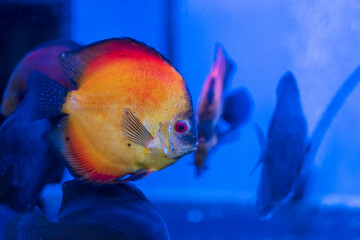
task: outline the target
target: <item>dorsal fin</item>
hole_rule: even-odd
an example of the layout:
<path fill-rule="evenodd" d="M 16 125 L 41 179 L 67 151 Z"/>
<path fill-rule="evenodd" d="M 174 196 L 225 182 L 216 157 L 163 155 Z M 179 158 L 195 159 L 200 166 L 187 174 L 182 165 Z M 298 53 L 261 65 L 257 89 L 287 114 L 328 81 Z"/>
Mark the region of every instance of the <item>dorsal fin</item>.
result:
<path fill-rule="evenodd" d="M 147 147 L 150 142 L 155 139 L 151 136 L 151 135 L 146 128 L 136 116 L 132 113 L 130 109 L 126 108 L 124 110 L 122 121 L 121 120 L 122 131 L 124 138 L 130 141 L 142 146 Z"/>
<path fill-rule="evenodd" d="M 66 74 L 76 86 L 79 84 L 79 80 L 85 68 L 85 67 L 94 68 L 98 65 L 96 64 L 90 64 L 91 62 L 102 63 L 113 61 L 114 59 L 121 58 L 149 58 L 150 60 L 163 62 L 170 65 L 169 61 L 153 48 L 148 46 L 144 43 L 135 40 L 130 38 L 111 38 L 113 39 L 102 40 L 80 48 L 60 54 L 60 61 L 65 70 Z"/>
<path fill-rule="evenodd" d="M 219 42 L 217 42 L 215 46 L 215 60 L 213 61 L 219 61 L 223 60 L 225 65 L 225 73 L 223 81 L 223 92 L 228 90 L 230 87 L 232 79 L 236 71 L 237 67 L 236 63 L 235 62 L 228 54 L 223 45 Z"/>

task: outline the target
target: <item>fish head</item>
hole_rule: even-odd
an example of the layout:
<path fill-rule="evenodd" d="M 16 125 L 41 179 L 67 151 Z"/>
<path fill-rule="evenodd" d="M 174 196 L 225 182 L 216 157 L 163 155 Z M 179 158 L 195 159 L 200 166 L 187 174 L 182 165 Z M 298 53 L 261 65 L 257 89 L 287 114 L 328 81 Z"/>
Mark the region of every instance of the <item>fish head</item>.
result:
<path fill-rule="evenodd" d="M 294 99 L 298 99 L 300 96 L 299 90 L 297 84 L 294 74 L 292 72 L 288 71 L 281 77 L 278 84 L 276 88 L 276 91 L 277 99 L 280 99 L 280 101 L 289 101 Z"/>
<path fill-rule="evenodd" d="M 185 155 L 189 154 L 193 152 L 197 149 L 198 141 L 197 127 L 195 121 L 193 112 L 192 108 L 184 113 L 179 114 L 174 118 L 169 121 L 164 123 L 160 123 L 158 129 L 158 133 L 160 140 L 161 146 L 164 153 L 168 158 L 178 159 Z"/>

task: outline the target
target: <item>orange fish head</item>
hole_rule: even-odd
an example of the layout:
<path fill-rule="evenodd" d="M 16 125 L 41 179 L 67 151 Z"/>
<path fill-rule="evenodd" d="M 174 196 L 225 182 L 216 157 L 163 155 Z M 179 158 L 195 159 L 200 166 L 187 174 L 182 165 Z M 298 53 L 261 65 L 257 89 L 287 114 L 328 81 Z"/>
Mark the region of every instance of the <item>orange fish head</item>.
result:
<path fill-rule="evenodd" d="M 197 127 L 196 125 L 192 108 L 185 112 L 186 113 L 179 114 L 168 122 L 164 123 L 160 123 L 158 129 L 157 133 L 159 137 L 161 146 L 165 155 L 169 158 L 178 159 L 185 155 L 189 154 L 193 152 L 197 149 L 198 141 Z"/>

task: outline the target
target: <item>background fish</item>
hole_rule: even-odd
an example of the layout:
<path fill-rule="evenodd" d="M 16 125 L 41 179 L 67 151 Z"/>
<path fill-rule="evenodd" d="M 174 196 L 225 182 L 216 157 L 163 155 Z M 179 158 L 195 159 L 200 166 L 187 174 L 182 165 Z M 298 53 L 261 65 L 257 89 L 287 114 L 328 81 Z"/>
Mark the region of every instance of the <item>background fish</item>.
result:
<path fill-rule="evenodd" d="M 30 71 L 35 70 L 43 71 L 47 75 L 54 77 L 58 83 L 72 90 L 71 82 L 66 77 L 61 67 L 58 56 L 62 52 L 77 47 L 75 43 L 67 41 L 54 41 L 56 42 L 47 43 L 26 55 L 17 66 L 12 75 L 7 86 L 2 104 L 2 113 L 9 116 L 0 127 L 0 203 L 8 206 L 18 212 L 25 211 L 31 209 L 35 204 L 39 203 L 40 192 L 46 184 L 60 181 L 64 170 L 64 166 L 52 151 L 43 135 L 51 128 L 50 122 L 45 119 L 39 121 L 33 122 L 32 114 L 32 110 L 29 106 L 29 102 L 23 98 L 27 90 L 27 79 Z"/>
<path fill-rule="evenodd" d="M 41 45 L 26 55 L 17 65 L 11 75 L 3 95 L 1 106 L 1 113 L 5 116 L 9 116 L 20 102 L 25 96 L 27 89 L 27 82 L 29 74 L 33 71 L 38 71 L 50 77 L 63 86 L 69 89 L 73 89 L 71 82 L 67 79 L 59 61 L 59 54 L 63 52 L 78 48 L 80 46 L 71 41 L 57 40 Z"/>
<path fill-rule="evenodd" d="M 262 152 L 258 164 L 262 163 L 263 167 L 259 184 L 256 203 L 258 214 L 263 217 L 270 217 L 275 207 L 281 202 L 291 199 L 297 201 L 302 200 L 305 196 L 308 189 L 313 169 L 314 159 L 324 137 L 333 120 L 347 98 L 360 81 L 360 67 L 358 67 L 343 84 L 330 103 L 316 126 L 314 131 L 309 139 L 307 136 L 307 124 L 301 108 L 299 92 L 293 75 L 289 72 L 285 73 L 278 84 L 277 91 L 277 104 L 269 127 L 267 139 L 262 135 L 261 129 L 257 128 L 260 144 L 262 147 Z"/>
<path fill-rule="evenodd" d="M 67 52 L 61 55 L 61 62 L 77 90 L 70 91 L 52 81 L 43 74 L 37 73 L 32 74 L 29 84 L 29 97 L 33 102 L 35 113 L 34 119 L 61 117 L 65 115 L 49 134 L 49 139 L 58 155 L 65 160 L 73 176 L 82 180 L 99 183 L 105 183 L 132 180 L 136 180 L 172 164 L 181 157 L 194 151 L 197 145 L 197 132 L 193 112 L 191 98 L 186 83 L 182 77 L 160 53 L 142 43 L 126 38 L 105 40 L 84 47 L 78 50 Z"/>
<path fill-rule="evenodd" d="M 288 197 L 292 189 L 295 180 L 299 174 L 306 154 L 309 148 L 307 129 L 307 123 L 301 105 L 299 92 L 295 78 L 291 72 L 287 72 L 281 78 L 276 89 L 276 106 L 269 127 L 266 140 L 260 135 L 262 150 L 259 162 L 263 164 L 260 182 L 257 195 L 256 207 L 258 214 L 262 217 L 267 217 L 271 215 L 274 208 L 278 203 Z M 258 131 L 259 135 L 262 132 Z"/>
<path fill-rule="evenodd" d="M 197 175 L 200 175 L 202 169 L 206 168 L 205 161 L 210 151 L 214 149 L 216 145 L 222 142 L 228 134 L 232 133 L 237 127 L 244 124 L 249 120 L 253 107 L 253 101 L 251 96 L 246 88 L 239 88 L 227 93 L 231 80 L 237 66 L 227 54 L 221 45 L 217 44 L 216 48 L 215 59 L 210 72 L 203 85 L 198 102 L 196 112 L 196 116 L 199 140 L 198 148 L 195 152 L 194 161 L 197 171 Z M 229 95 L 225 97 L 226 93 Z"/>
<path fill-rule="evenodd" d="M 37 208 L 31 213 L 23 216 L 17 219 L 8 230 L 7 239 L 65 239 L 91 240 L 102 239 L 144 239 L 155 240 L 169 239 L 167 228 L 163 219 L 142 192 L 133 185 L 128 183 L 124 184 L 101 185 L 93 186 L 81 184 L 76 179 L 63 184 L 63 199 L 56 223 L 51 221 Z"/>

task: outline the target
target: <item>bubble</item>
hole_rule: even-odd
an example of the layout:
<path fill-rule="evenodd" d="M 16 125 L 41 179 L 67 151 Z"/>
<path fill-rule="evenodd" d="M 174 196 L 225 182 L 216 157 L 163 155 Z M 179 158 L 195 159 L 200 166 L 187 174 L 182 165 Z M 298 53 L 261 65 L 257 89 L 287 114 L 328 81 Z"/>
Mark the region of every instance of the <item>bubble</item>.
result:
<path fill-rule="evenodd" d="M 204 214 L 202 210 L 197 208 L 196 208 L 189 210 L 187 214 L 187 219 L 188 221 L 193 223 L 197 223 L 201 222 L 204 218 Z"/>

